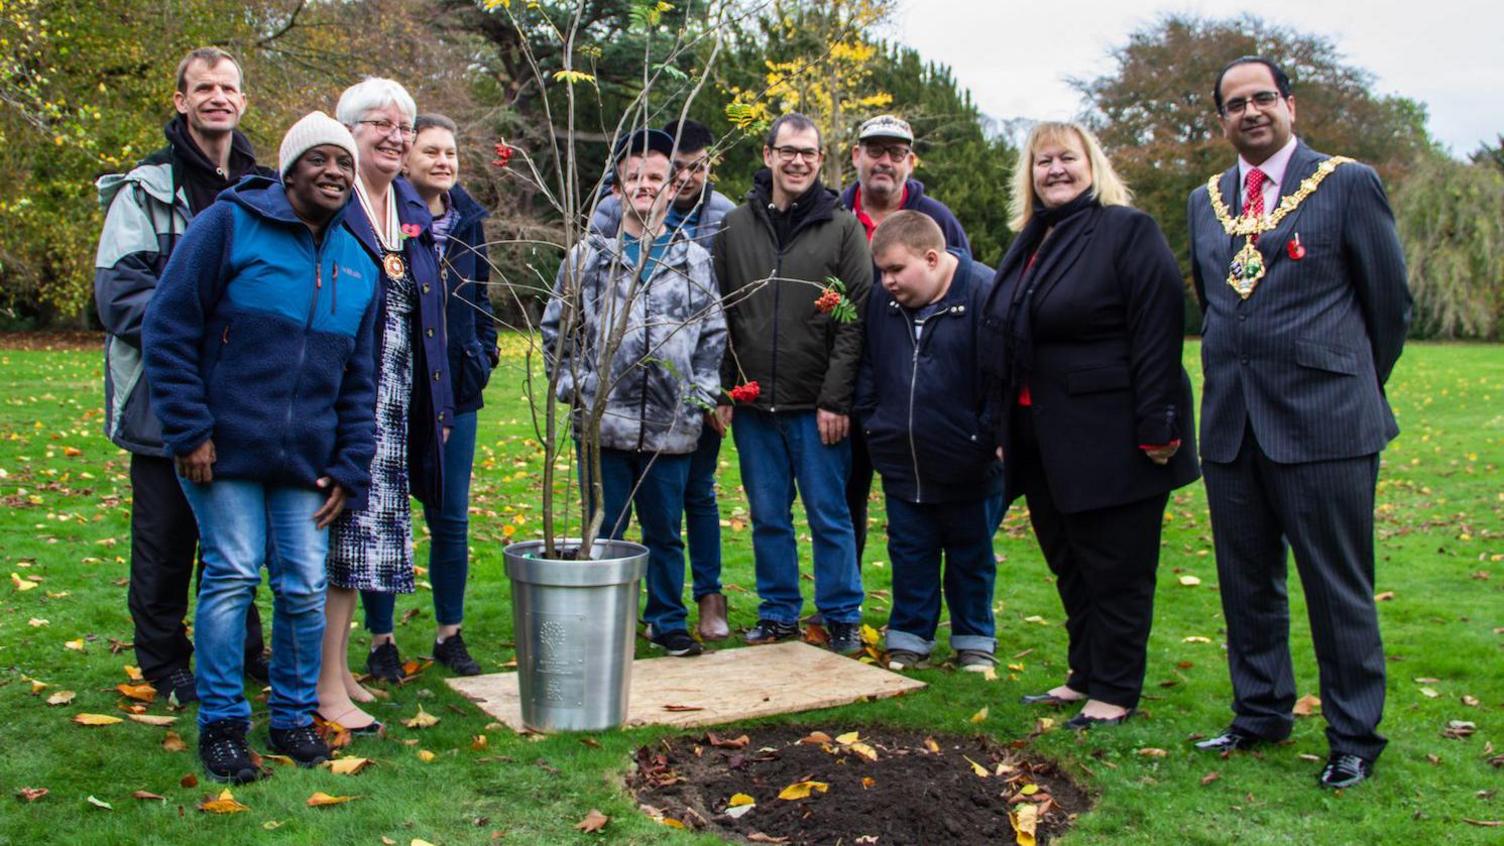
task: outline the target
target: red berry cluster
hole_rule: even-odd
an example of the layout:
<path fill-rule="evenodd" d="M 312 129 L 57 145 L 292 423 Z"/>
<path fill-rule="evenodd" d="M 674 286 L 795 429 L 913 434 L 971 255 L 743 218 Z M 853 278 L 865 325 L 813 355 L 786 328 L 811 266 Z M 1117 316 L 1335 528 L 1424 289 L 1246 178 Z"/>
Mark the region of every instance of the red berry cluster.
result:
<path fill-rule="evenodd" d="M 829 314 L 839 306 L 842 300 L 842 295 L 832 288 L 826 288 L 820 296 L 815 301 L 815 306 L 820 312 Z"/>
<path fill-rule="evenodd" d="M 752 403 L 760 394 L 760 387 L 757 381 L 750 381 L 744 384 L 733 387 L 729 392 L 731 399 L 736 402 L 741 402 Z"/>
<path fill-rule="evenodd" d="M 496 157 L 493 161 L 492 165 L 499 168 L 503 168 L 507 167 L 514 150 L 504 141 L 499 141 L 494 146 Z"/>

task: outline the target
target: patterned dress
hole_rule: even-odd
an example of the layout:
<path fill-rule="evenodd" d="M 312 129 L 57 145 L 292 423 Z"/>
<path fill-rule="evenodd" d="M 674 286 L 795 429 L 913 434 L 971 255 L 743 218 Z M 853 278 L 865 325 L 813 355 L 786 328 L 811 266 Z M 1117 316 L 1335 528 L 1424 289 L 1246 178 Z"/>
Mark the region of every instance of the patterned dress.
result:
<path fill-rule="evenodd" d="M 393 593 L 413 593 L 415 589 L 411 527 L 411 511 L 407 445 L 409 410 L 412 397 L 414 360 L 410 323 L 416 304 L 415 284 L 409 270 L 400 278 L 385 277 L 384 312 L 380 341 L 381 354 L 376 403 L 376 452 L 371 468 L 371 484 L 365 510 L 343 512 L 332 525 L 327 569 L 329 583 L 335 587 Z"/>

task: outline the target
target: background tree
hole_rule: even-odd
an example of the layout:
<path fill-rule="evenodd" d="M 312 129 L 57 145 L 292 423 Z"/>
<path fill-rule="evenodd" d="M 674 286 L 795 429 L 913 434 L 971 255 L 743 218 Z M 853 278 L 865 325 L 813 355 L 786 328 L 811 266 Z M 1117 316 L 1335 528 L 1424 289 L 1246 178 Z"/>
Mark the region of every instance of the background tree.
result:
<path fill-rule="evenodd" d="M 1137 196 L 1135 202 L 1161 224 L 1188 277 L 1186 198 L 1191 190 L 1234 162 L 1234 153 L 1222 137 L 1211 90 L 1218 72 L 1228 61 L 1243 55 L 1264 55 L 1281 65 L 1289 75 L 1298 107 L 1295 131 L 1302 140 L 1322 152 L 1351 156 L 1376 167 L 1392 191 L 1403 180 L 1419 158 L 1434 148 L 1426 129 L 1425 106 L 1408 98 L 1374 93 L 1374 77 L 1367 71 L 1345 64 L 1332 40 L 1265 23 L 1256 17 L 1210 20 L 1187 15 L 1171 15 L 1129 36 L 1128 43 L 1114 52 L 1115 69 L 1097 79 L 1072 81 L 1089 102 L 1088 120 Z M 1193 298 L 1189 299 L 1188 326 L 1200 326 Z"/>

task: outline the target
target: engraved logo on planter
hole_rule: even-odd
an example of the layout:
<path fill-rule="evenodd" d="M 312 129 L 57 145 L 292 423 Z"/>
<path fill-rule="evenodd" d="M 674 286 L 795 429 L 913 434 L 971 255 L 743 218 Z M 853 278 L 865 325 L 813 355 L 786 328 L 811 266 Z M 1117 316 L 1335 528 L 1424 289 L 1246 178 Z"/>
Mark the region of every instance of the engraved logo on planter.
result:
<path fill-rule="evenodd" d="M 531 631 L 536 632 L 535 649 L 533 653 L 533 668 L 544 702 L 557 707 L 575 708 L 583 707 L 584 692 L 585 646 L 578 637 L 585 629 L 583 615 L 540 613 L 529 613 Z"/>

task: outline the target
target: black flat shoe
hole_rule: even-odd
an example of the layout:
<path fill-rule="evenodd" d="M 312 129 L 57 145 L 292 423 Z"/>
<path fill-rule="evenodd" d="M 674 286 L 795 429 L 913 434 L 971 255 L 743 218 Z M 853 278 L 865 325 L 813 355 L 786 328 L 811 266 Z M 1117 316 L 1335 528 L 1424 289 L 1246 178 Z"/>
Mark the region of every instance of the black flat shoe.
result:
<path fill-rule="evenodd" d="M 1219 735 L 1195 743 L 1196 748 L 1219 753 L 1227 753 L 1232 751 L 1245 750 L 1270 742 L 1264 738 L 1244 731 L 1234 726 L 1230 726 Z"/>
<path fill-rule="evenodd" d="M 1373 762 L 1353 754 L 1332 753 L 1318 776 L 1318 783 L 1321 787 L 1333 789 L 1343 789 L 1355 786 L 1372 775 Z"/>
<path fill-rule="evenodd" d="M 1136 709 L 1129 708 L 1123 715 L 1111 718 L 1091 717 L 1084 714 L 1078 714 L 1065 723 L 1064 727 L 1071 730 L 1088 730 L 1094 727 L 1118 725 L 1126 721 L 1136 713 Z"/>
<path fill-rule="evenodd" d="M 1047 693 L 1023 695 L 1020 700 L 1022 704 L 1031 705 L 1048 705 L 1056 707 L 1084 702 L 1087 697 L 1075 698 L 1062 698 L 1051 693 Z"/>

